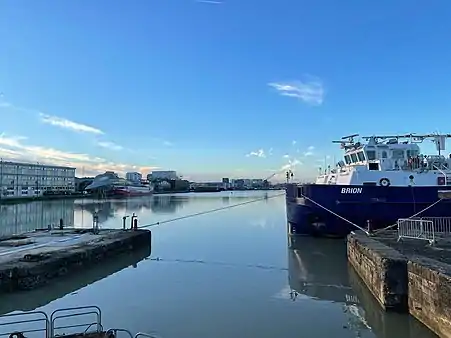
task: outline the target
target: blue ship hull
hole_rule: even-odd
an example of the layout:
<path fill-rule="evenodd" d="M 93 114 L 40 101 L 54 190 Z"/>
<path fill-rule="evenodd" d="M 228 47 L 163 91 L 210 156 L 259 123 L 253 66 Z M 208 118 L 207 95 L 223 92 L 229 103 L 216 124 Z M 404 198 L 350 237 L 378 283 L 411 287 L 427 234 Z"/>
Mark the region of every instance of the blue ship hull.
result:
<path fill-rule="evenodd" d="M 399 218 L 409 218 L 428 207 L 416 217 L 451 217 L 451 200 L 442 200 L 433 206 L 429 207 L 439 200 L 438 191 L 451 190 L 450 186 L 407 186 L 403 187 L 391 186 L 387 187 L 377 186 L 328 185 L 312 184 L 299 185 L 295 184 L 287 184 L 286 196 L 287 220 L 292 233 L 303 235 L 314 235 L 340 237 L 346 236 L 349 232 L 356 229 L 353 225 L 341 218 L 343 218 L 364 228 L 370 223 L 372 229 L 379 229 L 396 223 Z"/>

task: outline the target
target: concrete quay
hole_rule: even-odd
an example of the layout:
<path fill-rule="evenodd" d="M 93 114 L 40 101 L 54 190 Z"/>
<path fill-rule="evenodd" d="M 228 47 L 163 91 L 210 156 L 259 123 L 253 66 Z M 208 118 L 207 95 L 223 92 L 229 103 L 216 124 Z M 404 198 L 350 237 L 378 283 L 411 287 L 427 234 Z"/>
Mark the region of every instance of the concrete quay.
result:
<path fill-rule="evenodd" d="M 0 292 L 12 292 L 22 290 L 31 290 L 49 283 L 56 278 L 85 270 L 86 267 L 90 267 L 94 265 L 123 253 L 132 252 L 151 246 L 151 232 L 147 230 L 100 230 L 97 234 L 90 229 L 67 229 L 63 230 L 37 231 L 19 235 L 0 238 Z"/>
<path fill-rule="evenodd" d="M 377 301 L 385 310 L 401 312 L 408 312 L 440 337 L 451 338 L 451 239 L 443 239 L 431 247 L 427 241 L 404 239 L 398 242 L 396 231 L 388 231 L 377 236 L 369 237 L 362 232 L 358 231 L 349 235 L 347 239 L 347 250 L 348 260 L 350 264 Z"/>

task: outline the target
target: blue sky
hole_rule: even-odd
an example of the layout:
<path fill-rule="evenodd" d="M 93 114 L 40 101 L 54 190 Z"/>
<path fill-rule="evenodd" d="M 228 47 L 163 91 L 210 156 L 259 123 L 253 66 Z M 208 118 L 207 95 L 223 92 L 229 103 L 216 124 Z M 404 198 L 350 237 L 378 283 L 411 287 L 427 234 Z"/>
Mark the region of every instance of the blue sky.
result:
<path fill-rule="evenodd" d="M 314 1 L 288 0 L 239 0 L 209 1 L 179 0 L 115 1 L 3 0 L 0 5 L 0 111 L 1 117 L 0 157 L 75 165 L 78 175 L 113 169 L 117 171 L 140 170 L 146 173 L 152 168 L 173 169 L 192 179 L 210 179 L 245 176 L 265 177 L 291 163 L 298 177 L 311 177 L 326 155 L 339 157 L 340 152 L 331 141 L 347 134 L 403 133 L 408 132 L 429 133 L 445 127 L 451 106 L 451 1 L 417 1 L 322 0 Z"/>

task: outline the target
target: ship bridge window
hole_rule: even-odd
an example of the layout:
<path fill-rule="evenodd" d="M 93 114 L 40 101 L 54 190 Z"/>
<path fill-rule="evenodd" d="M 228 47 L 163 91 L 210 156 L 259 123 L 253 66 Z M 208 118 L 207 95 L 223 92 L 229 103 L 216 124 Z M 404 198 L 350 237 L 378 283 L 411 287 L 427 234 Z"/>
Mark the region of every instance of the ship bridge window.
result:
<path fill-rule="evenodd" d="M 353 163 L 358 162 L 358 159 L 356 154 L 354 153 L 350 154 L 350 155 Z"/>
<path fill-rule="evenodd" d="M 382 151 L 382 158 L 386 159 L 387 157 L 387 153 L 384 149 L 384 151 Z"/>
<path fill-rule="evenodd" d="M 376 158 L 376 152 L 373 150 L 370 151 L 369 149 L 366 153 L 368 161 L 369 160 L 375 160 Z"/>
<path fill-rule="evenodd" d="M 408 150 L 406 151 L 406 155 L 409 159 L 409 157 L 414 157 L 419 155 L 419 154 L 418 150 L 411 149 L 413 150 Z"/>
<path fill-rule="evenodd" d="M 393 149 L 392 152 L 392 158 L 395 159 L 403 159 L 404 157 L 404 150 L 397 149 Z"/>
<path fill-rule="evenodd" d="M 351 162 L 350 156 L 349 155 L 345 155 L 344 158 L 346 164 L 350 164 Z"/>
<path fill-rule="evenodd" d="M 365 161 L 365 157 L 363 151 L 359 151 L 357 154 L 359 162 L 360 161 Z"/>

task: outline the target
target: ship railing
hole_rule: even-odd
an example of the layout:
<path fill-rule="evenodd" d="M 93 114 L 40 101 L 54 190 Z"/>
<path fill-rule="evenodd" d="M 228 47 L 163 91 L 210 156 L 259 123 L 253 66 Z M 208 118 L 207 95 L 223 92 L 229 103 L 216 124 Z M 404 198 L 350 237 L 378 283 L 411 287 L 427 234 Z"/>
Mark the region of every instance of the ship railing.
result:
<path fill-rule="evenodd" d="M 436 242 L 435 241 L 434 222 L 431 220 L 424 220 L 420 218 L 405 218 L 403 219 L 398 219 L 397 223 L 398 227 L 398 241 L 403 238 L 410 239 L 427 240 L 431 245 Z"/>
<path fill-rule="evenodd" d="M 44 336 L 45 338 L 49 337 L 50 322 L 46 313 L 41 311 L 32 311 L 30 312 L 16 312 L 0 316 L 0 337 L 40 337 Z"/>
<path fill-rule="evenodd" d="M 94 337 L 120 338 L 118 333 L 123 333 L 131 338 L 158 338 L 159 335 L 140 332 L 134 335 L 127 329 L 111 329 L 104 331 L 102 324 L 102 316 L 100 308 L 96 306 L 83 306 L 79 307 L 63 308 L 53 311 L 50 317 L 43 311 L 19 312 L 15 312 L 8 314 L 0 315 L 0 338 L 4 337 L 25 338 L 52 338 L 65 336 L 73 338 L 87 335 Z"/>
<path fill-rule="evenodd" d="M 101 322 L 102 320 L 101 311 L 99 307 L 95 306 L 83 306 L 79 307 L 62 308 L 53 311 L 50 317 L 50 328 L 48 337 L 52 338 L 63 333 L 66 335 L 82 332 L 86 333 L 91 332 L 95 332 L 99 333 L 103 331 Z M 57 326 L 57 321 L 60 325 Z"/>

